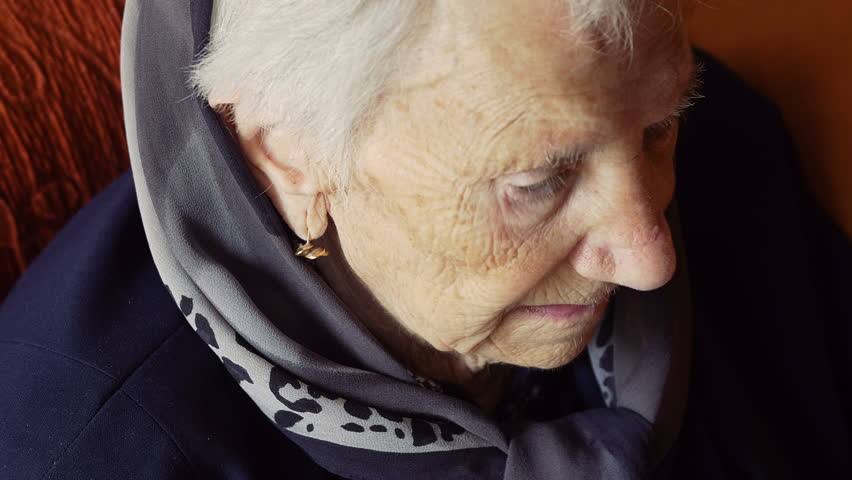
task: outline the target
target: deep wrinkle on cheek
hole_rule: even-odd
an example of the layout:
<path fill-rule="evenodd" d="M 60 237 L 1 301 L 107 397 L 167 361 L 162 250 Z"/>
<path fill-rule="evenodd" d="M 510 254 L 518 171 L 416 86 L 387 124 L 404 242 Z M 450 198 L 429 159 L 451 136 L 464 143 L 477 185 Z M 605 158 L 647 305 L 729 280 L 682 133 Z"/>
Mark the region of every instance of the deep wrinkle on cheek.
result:
<path fill-rule="evenodd" d="M 563 243 L 561 231 L 565 224 L 560 215 L 552 215 L 544 219 L 539 218 L 525 225 L 520 225 L 514 220 L 507 220 L 507 214 L 499 213 L 500 217 L 494 229 L 497 244 L 500 248 L 511 252 L 507 263 L 508 267 L 528 271 L 540 262 L 542 257 L 549 257 L 554 254 L 559 255 L 559 245 Z"/>

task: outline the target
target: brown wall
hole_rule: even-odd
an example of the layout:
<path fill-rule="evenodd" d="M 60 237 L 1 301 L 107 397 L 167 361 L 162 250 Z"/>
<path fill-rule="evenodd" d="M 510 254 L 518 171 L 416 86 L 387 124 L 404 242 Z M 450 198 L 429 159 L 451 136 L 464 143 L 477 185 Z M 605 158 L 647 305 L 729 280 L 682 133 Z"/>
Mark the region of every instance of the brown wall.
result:
<path fill-rule="evenodd" d="M 778 103 L 801 153 L 803 166 L 810 185 L 821 202 L 842 225 L 848 235 L 852 236 L 852 0 L 697 0 L 689 14 L 688 25 L 693 43 L 704 48 L 723 60 L 755 87 Z"/>

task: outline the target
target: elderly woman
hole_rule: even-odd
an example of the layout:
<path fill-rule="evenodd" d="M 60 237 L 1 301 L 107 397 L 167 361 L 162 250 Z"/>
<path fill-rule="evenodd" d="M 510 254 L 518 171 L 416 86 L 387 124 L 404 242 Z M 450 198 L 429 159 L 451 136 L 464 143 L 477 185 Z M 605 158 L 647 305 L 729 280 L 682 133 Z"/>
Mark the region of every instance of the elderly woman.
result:
<path fill-rule="evenodd" d="M 769 478 L 852 474 L 850 465 L 849 248 L 841 233 L 817 211 L 798 179 L 797 160 L 775 109 L 710 58 L 689 49 L 677 0 L 327 1 L 128 1 L 123 34 L 122 83 L 132 170 L 85 209 L 36 263 L 4 307 L 0 328 L 3 382 L 0 469 L 5 478 L 339 478 L 364 479 Z M 703 100 L 695 88 L 704 75 Z"/>

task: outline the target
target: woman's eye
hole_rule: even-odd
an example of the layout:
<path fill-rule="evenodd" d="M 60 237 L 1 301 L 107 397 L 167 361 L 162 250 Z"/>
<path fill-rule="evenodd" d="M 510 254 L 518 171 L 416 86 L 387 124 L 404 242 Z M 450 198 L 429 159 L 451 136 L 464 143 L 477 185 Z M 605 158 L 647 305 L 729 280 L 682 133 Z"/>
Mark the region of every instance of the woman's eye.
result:
<path fill-rule="evenodd" d="M 572 177 L 573 169 L 565 169 L 552 175 L 541 181 L 531 184 L 525 185 L 512 185 L 513 196 L 519 196 L 525 201 L 533 203 L 549 199 L 557 195 L 565 189 Z"/>
<path fill-rule="evenodd" d="M 658 123 L 651 125 L 644 130 L 644 143 L 646 147 L 651 146 L 664 140 L 668 139 L 672 132 L 674 132 L 679 122 L 679 115 L 673 115 Z"/>

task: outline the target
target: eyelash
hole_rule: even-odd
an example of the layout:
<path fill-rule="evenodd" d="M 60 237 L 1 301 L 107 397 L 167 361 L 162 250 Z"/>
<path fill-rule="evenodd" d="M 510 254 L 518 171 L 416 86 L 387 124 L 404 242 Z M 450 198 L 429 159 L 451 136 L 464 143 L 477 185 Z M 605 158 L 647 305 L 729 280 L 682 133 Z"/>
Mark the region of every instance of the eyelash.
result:
<path fill-rule="evenodd" d="M 645 146 L 652 142 L 660 140 L 666 137 L 671 131 L 674 126 L 680 122 L 681 113 L 672 115 L 662 121 L 647 127 L 644 132 L 644 138 Z"/>
<path fill-rule="evenodd" d="M 514 188 L 522 194 L 527 202 L 531 203 L 535 203 L 549 199 L 557 195 L 569 182 L 573 169 L 569 168 L 551 176 L 544 180 L 535 184 L 524 186 L 514 186 Z"/>

